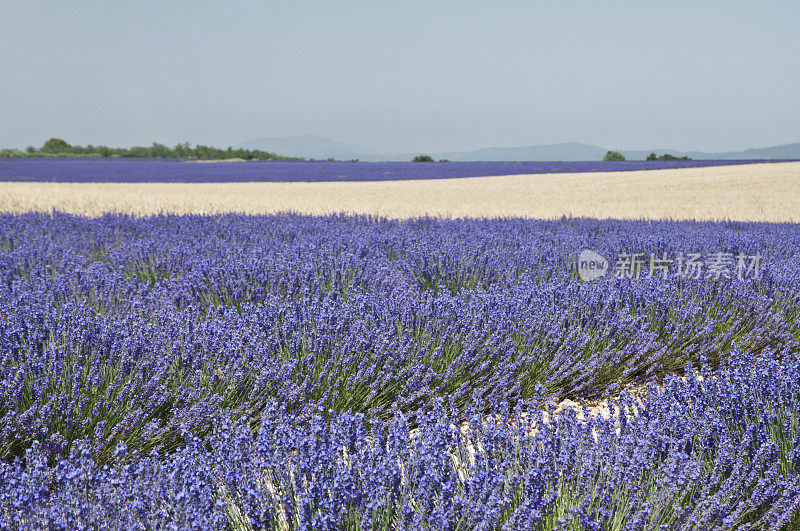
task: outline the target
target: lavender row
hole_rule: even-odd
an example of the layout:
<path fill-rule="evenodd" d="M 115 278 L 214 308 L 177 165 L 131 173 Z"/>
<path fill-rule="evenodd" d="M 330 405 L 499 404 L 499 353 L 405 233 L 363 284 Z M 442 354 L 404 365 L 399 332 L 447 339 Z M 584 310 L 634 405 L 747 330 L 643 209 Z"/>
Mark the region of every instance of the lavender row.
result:
<path fill-rule="evenodd" d="M 31 158 L 0 158 L 0 181 L 61 182 L 174 182 L 196 183 L 213 182 L 323 182 L 346 181 L 382 181 L 420 179 L 437 179 L 526 174 L 628 171 L 658 169 L 686 168 L 781 161 L 735 160 L 649 161 L 586 161 L 570 162 L 550 161 L 528 162 L 459 162 L 437 163 L 382 162 L 268 161 L 196 163 L 177 160 L 151 159 Z"/>
<path fill-rule="evenodd" d="M 0 524 L 5 528 L 32 529 L 118 528 L 245 529 L 675 529 L 796 529 L 800 524 L 800 365 L 796 358 L 780 364 L 768 353 L 754 357 L 737 349 L 719 372 L 704 367 L 701 381 L 690 367 L 685 378 L 668 377 L 661 388 L 651 385 L 644 399 L 623 393 L 617 405 L 617 416 L 606 419 L 571 409 L 545 424 L 543 409 L 503 408 L 488 423 L 482 415 L 482 401 L 470 402 L 464 427 L 456 410 L 440 400 L 417 414 L 419 429 L 409 438 L 409 423 L 402 413 L 385 422 L 343 412 L 327 420 L 318 414 L 302 426 L 275 401 L 268 402 L 259 430 L 225 420 L 202 441 L 183 430 L 187 445 L 165 459 L 155 455 L 133 459 L 124 443 L 115 447 L 116 466 L 96 466 L 89 442 L 78 441 L 69 456 L 49 465 L 47 449 L 38 444 L 26 452 L 26 465 L 0 463 Z"/>

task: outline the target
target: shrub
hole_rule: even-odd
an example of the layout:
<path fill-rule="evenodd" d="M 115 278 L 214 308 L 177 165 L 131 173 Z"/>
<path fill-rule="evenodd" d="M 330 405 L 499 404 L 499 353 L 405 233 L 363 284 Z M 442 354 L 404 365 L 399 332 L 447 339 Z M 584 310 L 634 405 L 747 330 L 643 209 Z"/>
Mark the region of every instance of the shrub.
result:
<path fill-rule="evenodd" d="M 625 158 L 620 152 L 616 151 L 608 151 L 604 157 L 603 161 L 623 161 L 627 160 Z"/>
<path fill-rule="evenodd" d="M 692 160 L 690 157 L 686 156 L 681 157 L 677 157 L 673 155 L 668 153 L 658 156 L 654 153 L 649 154 L 646 159 L 648 161 L 683 161 Z"/>
<path fill-rule="evenodd" d="M 434 158 L 429 155 L 416 155 L 412 160 L 412 162 L 434 162 Z"/>

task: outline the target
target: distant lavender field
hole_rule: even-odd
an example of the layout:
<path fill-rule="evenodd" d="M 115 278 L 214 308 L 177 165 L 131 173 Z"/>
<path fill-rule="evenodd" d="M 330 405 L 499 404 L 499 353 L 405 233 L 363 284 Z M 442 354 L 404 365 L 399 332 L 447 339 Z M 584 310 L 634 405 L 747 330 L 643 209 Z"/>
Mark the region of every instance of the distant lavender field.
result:
<path fill-rule="evenodd" d="M 436 163 L 386 162 L 262 161 L 236 162 L 193 163 L 178 160 L 144 159 L 28 158 L 0 159 L 0 181 L 71 182 L 174 182 L 197 183 L 226 182 L 303 182 L 374 181 L 457 178 L 500 175 L 623 171 L 701 167 L 778 161 L 736 160 L 659 161 L 503 162 L 458 162 Z"/>

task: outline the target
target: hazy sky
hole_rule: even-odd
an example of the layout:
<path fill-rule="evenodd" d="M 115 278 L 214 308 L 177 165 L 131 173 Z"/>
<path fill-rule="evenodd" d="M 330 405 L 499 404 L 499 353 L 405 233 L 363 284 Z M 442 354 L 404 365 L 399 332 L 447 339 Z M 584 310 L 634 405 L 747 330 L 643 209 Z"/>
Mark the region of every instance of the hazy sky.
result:
<path fill-rule="evenodd" d="M 53 135 L 75 144 L 136 145 L 185 141 L 225 146 L 252 138 L 314 133 L 387 151 L 439 151 L 577 141 L 624 149 L 660 148 L 715 150 L 740 149 L 800 141 L 800 1 L 759 2 L 732 0 L 613 1 L 571 0 L 500 2 L 472 1 L 208 2 L 199 1 L 73 2 L 0 1 L 0 147 L 38 146 Z"/>

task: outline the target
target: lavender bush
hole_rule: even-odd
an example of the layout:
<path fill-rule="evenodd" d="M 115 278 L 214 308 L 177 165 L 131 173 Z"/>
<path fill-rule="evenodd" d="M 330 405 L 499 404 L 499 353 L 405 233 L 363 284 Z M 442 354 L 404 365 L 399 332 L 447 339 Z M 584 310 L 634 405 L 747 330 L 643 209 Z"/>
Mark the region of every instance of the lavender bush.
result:
<path fill-rule="evenodd" d="M 706 529 L 743 527 L 793 529 L 800 525 L 798 431 L 800 325 L 797 263 L 800 226 L 785 224 L 603 221 L 578 218 L 554 221 L 417 219 L 401 222 L 366 217 L 250 216 L 106 216 L 94 219 L 57 214 L 0 215 L 0 527 L 73 529 L 82 526 L 137 528 L 334 528 Z M 573 258 L 587 247 L 611 258 L 620 252 L 761 254 L 765 258 L 759 278 L 612 278 L 581 282 L 575 274 Z M 562 411 L 556 421 L 543 422 L 559 398 L 589 400 L 614 396 L 631 384 L 648 384 L 644 393 L 621 392 L 617 417 L 592 417 L 588 411 Z"/>

